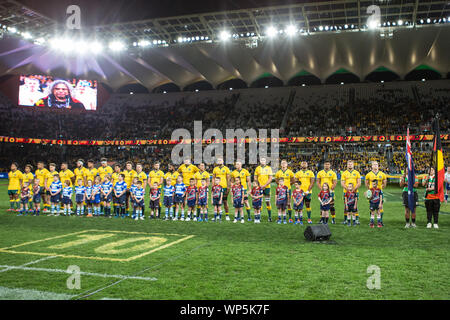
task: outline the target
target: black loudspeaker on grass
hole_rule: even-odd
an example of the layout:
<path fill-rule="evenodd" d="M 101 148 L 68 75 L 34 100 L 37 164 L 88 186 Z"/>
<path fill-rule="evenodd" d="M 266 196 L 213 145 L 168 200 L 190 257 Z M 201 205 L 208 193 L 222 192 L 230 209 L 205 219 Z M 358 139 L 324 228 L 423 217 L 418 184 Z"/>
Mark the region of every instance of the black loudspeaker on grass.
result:
<path fill-rule="evenodd" d="M 304 235 L 307 240 L 312 241 L 324 241 L 329 240 L 331 236 L 331 232 L 328 226 L 329 225 L 316 225 L 312 226 L 308 226 L 304 232 Z"/>

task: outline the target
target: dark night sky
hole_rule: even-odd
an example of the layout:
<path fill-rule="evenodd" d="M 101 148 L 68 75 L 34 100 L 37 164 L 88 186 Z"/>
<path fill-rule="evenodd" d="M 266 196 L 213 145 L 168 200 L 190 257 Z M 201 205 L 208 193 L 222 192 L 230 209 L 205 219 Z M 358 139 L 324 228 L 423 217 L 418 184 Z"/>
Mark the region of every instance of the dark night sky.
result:
<path fill-rule="evenodd" d="M 64 21 L 66 17 L 66 9 L 69 5 L 74 4 L 79 5 L 81 9 L 81 13 L 82 23 L 86 25 L 96 25 L 161 17 L 165 17 L 188 14 L 202 13 L 214 11 L 232 10 L 244 8 L 260 7 L 274 5 L 280 5 L 305 2 L 317 2 L 313 0 L 209 0 L 44 0 L 17 0 L 21 3 L 47 16 L 60 22 Z"/>

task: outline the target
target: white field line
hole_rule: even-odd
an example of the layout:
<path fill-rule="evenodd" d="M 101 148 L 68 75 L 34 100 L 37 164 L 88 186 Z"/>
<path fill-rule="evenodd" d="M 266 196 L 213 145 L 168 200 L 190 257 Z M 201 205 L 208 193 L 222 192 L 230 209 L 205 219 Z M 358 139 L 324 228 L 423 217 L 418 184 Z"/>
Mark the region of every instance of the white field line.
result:
<path fill-rule="evenodd" d="M 87 272 L 80 271 L 79 275 L 94 276 L 106 278 L 114 278 L 123 280 L 132 279 L 136 280 L 155 281 L 157 280 L 157 278 L 149 277 L 132 276 L 120 275 L 106 274 Z M 11 270 L 34 271 L 46 272 L 53 273 L 58 273 L 73 274 L 67 272 L 67 270 L 60 269 L 40 268 L 33 267 L 19 266 L 0 265 L 0 268 L 6 268 L 6 270 L 1 270 L 0 272 Z"/>
<path fill-rule="evenodd" d="M 0 268 L 5 267 L 5 269 L 1 270 L 0 269 L 0 273 L 8 271 L 14 268 L 15 267 L 25 267 L 29 265 L 34 264 L 47 260 L 52 259 L 57 257 L 55 256 L 49 256 L 44 258 L 43 258 L 26 263 L 20 266 L 0 266 Z"/>
<path fill-rule="evenodd" d="M 72 299 L 73 295 L 44 291 L 40 291 L 32 289 L 12 288 L 0 287 L 0 300 L 67 300 Z"/>
<path fill-rule="evenodd" d="M 168 262 L 171 262 L 177 260 L 182 257 L 187 255 L 201 248 L 210 244 L 211 243 L 205 243 L 207 244 L 202 244 L 188 251 L 174 257 L 172 257 L 168 259 L 150 267 L 145 268 L 142 270 L 134 274 L 140 274 L 152 269 L 155 269 L 160 266 Z M 97 289 L 90 289 L 83 292 L 72 298 L 75 298 L 75 300 L 86 298 L 106 289 L 116 285 L 125 280 L 127 279 L 122 279 L 117 281 L 116 281 L 105 286 L 101 287 Z"/>

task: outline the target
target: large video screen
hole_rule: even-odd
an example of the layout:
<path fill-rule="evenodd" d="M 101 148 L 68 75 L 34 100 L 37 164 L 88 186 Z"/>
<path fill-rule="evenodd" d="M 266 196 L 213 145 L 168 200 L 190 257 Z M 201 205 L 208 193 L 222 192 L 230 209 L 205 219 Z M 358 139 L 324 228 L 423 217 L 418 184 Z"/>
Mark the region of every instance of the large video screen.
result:
<path fill-rule="evenodd" d="M 63 79 L 40 75 L 20 75 L 19 100 L 19 106 L 41 107 L 61 109 L 82 110 L 97 110 L 97 81 L 93 80 L 73 79 Z"/>

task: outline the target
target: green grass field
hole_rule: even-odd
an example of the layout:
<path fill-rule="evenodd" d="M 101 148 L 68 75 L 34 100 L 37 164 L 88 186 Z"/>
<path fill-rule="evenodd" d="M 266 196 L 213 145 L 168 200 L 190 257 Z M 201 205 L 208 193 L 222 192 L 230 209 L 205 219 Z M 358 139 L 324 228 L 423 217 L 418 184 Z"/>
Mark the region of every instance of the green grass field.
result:
<path fill-rule="evenodd" d="M 267 222 L 267 214 L 264 208 L 262 223 L 234 224 L 225 220 L 221 223 L 118 219 L 53 216 L 18 216 L 5 210 L 10 206 L 5 184 L 0 189 L 0 299 L 283 299 L 450 299 L 450 278 L 446 275 L 450 267 L 450 205 L 443 204 L 440 217 L 439 230 L 426 229 L 426 214 L 423 205 L 417 209 L 417 229 L 404 229 L 404 211 L 401 201 L 401 190 L 393 185 L 385 190 L 386 199 L 384 219 L 385 227 L 381 229 L 369 229 L 368 200 L 360 199 L 361 226 L 352 227 L 342 226 L 343 212 L 342 189 L 336 189 L 337 225 L 329 225 L 332 232 L 331 241 L 324 243 L 307 242 L 302 234 L 307 226 L 283 225 Z M 380 267 L 381 289 L 367 289 L 366 282 L 371 275 L 366 271 L 371 264 Z M 67 283 L 73 284 L 72 275 L 65 272 L 71 266 L 78 266 L 80 271 L 80 288 L 69 289 Z M 312 209 L 313 222 L 317 224 L 319 215 L 315 188 Z M 421 188 L 418 195 L 424 196 Z"/>

